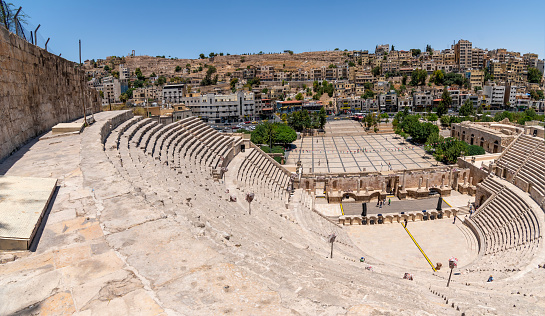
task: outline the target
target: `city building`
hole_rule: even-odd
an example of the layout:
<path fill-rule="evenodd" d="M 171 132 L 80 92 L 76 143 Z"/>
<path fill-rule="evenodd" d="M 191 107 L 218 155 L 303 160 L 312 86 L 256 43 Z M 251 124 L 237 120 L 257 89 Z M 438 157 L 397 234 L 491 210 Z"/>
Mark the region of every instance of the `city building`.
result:
<path fill-rule="evenodd" d="M 466 40 L 458 40 L 458 43 L 454 45 L 454 49 L 455 61 L 458 66 L 460 70 L 464 70 L 472 68 L 472 55 L 473 57 L 472 43 Z"/>
<path fill-rule="evenodd" d="M 242 91 L 238 91 L 236 94 L 224 95 L 218 95 L 211 93 L 204 95 L 193 97 L 182 97 L 180 101 L 188 107 L 192 112 L 194 116 L 198 116 L 203 120 L 209 122 L 221 123 L 226 122 L 234 122 L 242 120 L 252 120 L 256 119 L 256 113 L 255 109 L 256 105 L 256 101 L 252 92 L 246 93 Z"/>
<path fill-rule="evenodd" d="M 185 94 L 185 84 L 170 84 L 164 86 L 162 91 L 163 101 L 163 102 L 172 103 L 183 103 L 182 98 L 184 98 Z"/>

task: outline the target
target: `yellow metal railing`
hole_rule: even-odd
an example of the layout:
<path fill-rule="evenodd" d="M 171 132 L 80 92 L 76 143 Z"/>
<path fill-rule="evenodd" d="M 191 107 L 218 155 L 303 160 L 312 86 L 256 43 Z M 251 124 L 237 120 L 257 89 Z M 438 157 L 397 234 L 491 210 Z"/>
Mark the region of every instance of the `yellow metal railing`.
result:
<path fill-rule="evenodd" d="M 410 232 L 405 226 L 403 223 L 400 223 L 402 226 L 406 231 L 414 243 L 418 248 L 427 261 L 430 265 L 434 272 L 436 271 L 436 270 L 432 263 L 421 247 L 419 245 Z"/>

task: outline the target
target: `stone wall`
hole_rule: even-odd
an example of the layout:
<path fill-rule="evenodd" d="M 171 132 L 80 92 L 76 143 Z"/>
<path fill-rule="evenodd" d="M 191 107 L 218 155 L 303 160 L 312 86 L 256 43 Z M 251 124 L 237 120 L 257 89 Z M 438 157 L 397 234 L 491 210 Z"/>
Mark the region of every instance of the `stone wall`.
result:
<path fill-rule="evenodd" d="M 100 111 L 100 98 L 97 92 L 88 88 L 82 71 L 76 68 L 76 64 L 67 60 L 47 52 L 43 49 L 29 43 L 0 26 L 0 161 L 19 148 L 31 139 L 47 131 L 60 122 L 66 122 L 82 117 L 84 110 L 84 104 L 95 112 Z"/>

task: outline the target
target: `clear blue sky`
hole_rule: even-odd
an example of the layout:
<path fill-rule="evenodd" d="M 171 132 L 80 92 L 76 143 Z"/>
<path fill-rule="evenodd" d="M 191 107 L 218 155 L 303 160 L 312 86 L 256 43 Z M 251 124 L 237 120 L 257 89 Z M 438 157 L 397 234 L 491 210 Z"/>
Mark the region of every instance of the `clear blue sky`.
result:
<path fill-rule="evenodd" d="M 541 59 L 545 58 L 545 24 L 544 20 L 545 0 L 515 1 L 487 1 L 483 0 L 461 1 L 310 1 L 303 0 L 249 1 L 177 1 L 59 0 L 55 1 L 35 0 L 9 0 L 28 14 L 32 25 L 42 24 L 38 34 L 46 38 L 51 37 L 50 46 L 57 54 L 74 61 L 78 60 L 78 39 L 82 39 L 82 60 L 102 58 L 112 55 L 127 55 L 134 49 L 137 55 L 163 55 L 182 58 L 197 58 L 199 53 L 220 52 L 235 54 L 250 52 L 277 52 L 289 49 L 295 52 L 340 49 L 368 49 L 374 52 L 375 45 L 383 43 L 394 44 L 397 49 L 423 48 L 430 43 L 434 49 L 442 49 L 450 47 L 454 40 L 465 39 L 472 41 L 475 47 L 492 49 L 501 48 L 517 51 L 538 53 Z"/>

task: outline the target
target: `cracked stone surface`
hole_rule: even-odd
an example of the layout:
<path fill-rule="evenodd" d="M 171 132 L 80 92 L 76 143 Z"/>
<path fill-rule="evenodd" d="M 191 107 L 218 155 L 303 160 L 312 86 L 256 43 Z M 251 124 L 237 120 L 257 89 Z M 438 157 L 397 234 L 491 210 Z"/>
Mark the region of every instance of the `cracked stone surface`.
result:
<path fill-rule="evenodd" d="M 335 258 L 328 258 L 330 250 L 324 236 L 332 226 L 314 213 L 304 212 L 302 206 L 287 209 L 277 200 L 256 193 L 250 217 L 241 191 L 228 182 L 217 183 L 195 166 L 175 171 L 137 148 L 131 148 L 131 156 L 140 162 L 139 169 L 122 166 L 112 153 L 103 150 L 100 132 L 110 122 L 122 122 L 130 117 L 122 112 L 103 112 L 95 115 L 97 122 L 84 130 L 83 134 L 31 142 L 22 148 L 21 152 L 0 164 L 0 174 L 58 178 L 59 187 L 35 251 L 11 253 L 12 259 L 0 265 L 0 315 L 206 315 L 229 314 L 258 315 L 451 315 L 460 314 L 429 288 L 437 287 L 459 306 L 466 301 L 474 302 L 474 315 L 490 311 L 477 306 L 484 301 L 494 305 L 496 314 L 539 314 L 544 303 L 541 271 L 530 273 L 524 281 L 532 285 L 532 291 L 521 292 L 520 283 L 503 283 L 502 288 L 515 289 L 528 296 L 504 294 L 483 284 L 474 290 L 454 281 L 449 291 L 443 290 L 446 270 L 436 276 L 420 270 L 413 282 L 400 279 L 405 271 L 368 257 L 373 272 L 354 260 L 363 254 L 340 228 Z M 238 202 L 228 202 L 229 195 L 238 195 Z M 225 182 L 234 177 L 228 173 Z M 232 166 L 241 164 L 235 159 Z"/>

